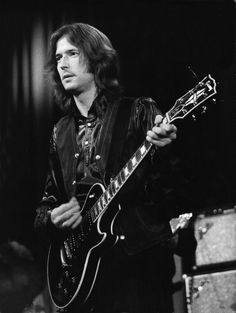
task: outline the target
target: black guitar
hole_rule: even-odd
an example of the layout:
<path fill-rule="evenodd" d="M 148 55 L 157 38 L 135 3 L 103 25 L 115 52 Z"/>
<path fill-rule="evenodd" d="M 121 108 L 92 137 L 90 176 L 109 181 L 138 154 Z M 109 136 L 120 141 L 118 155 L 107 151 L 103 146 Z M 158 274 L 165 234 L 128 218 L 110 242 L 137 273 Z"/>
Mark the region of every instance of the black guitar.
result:
<path fill-rule="evenodd" d="M 121 209 L 120 205 L 116 206 L 110 205 L 112 201 L 122 187 L 151 149 L 152 143 L 145 140 L 142 144 L 105 190 L 104 186 L 98 183 L 94 184 L 89 191 L 82 209 L 82 214 L 83 218 L 81 224 L 74 230 L 65 234 L 64 238 L 51 244 L 48 255 L 47 270 L 47 274 L 49 290 L 52 300 L 58 308 L 65 308 L 75 302 L 79 305 L 83 305 L 89 297 L 93 289 L 104 250 L 113 245 L 120 239 L 115 233 L 114 235 L 113 226 L 117 215 Z M 192 89 L 176 101 L 174 106 L 164 115 L 163 123 L 170 123 L 175 120 L 184 118 L 202 103 L 212 96 L 216 93 L 216 82 L 209 74 Z"/>

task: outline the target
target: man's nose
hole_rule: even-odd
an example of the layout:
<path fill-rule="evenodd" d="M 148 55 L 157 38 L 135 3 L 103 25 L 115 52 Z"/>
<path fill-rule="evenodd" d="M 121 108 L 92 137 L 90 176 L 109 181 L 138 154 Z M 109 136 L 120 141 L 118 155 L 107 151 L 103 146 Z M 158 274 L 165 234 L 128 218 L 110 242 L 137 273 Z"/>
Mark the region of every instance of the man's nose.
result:
<path fill-rule="evenodd" d="M 61 68 L 67 68 L 69 65 L 68 58 L 65 54 L 65 56 L 62 56 L 60 64 Z"/>

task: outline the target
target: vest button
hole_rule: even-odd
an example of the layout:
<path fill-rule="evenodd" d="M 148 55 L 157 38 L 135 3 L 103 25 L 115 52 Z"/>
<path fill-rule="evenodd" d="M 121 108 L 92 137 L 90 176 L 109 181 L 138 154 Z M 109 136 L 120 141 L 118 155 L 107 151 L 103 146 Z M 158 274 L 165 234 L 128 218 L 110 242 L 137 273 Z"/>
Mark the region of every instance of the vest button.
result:
<path fill-rule="evenodd" d="M 79 153 L 75 153 L 74 157 L 77 159 L 79 157 Z"/>
<path fill-rule="evenodd" d="M 100 160 L 101 158 L 101 156 L 100 155 L 96 155 L 95 158 L 96 160 Z"/>
<path fill-rule="evenodd" d="M 76 183 L 75 179 L 72 183 L 72 185 L 75 185 Z"/>

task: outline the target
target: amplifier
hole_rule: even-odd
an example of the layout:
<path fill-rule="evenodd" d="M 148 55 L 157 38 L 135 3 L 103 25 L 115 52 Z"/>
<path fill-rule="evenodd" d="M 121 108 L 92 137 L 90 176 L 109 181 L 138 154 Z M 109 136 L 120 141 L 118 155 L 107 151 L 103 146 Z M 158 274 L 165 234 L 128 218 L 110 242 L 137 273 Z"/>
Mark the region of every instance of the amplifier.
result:
<path fill-rule="evenodd" d="M 235 209 L 229 209 L 216 214 L 210 215 L 198 215 L 194 221 L 194 234 L 197 240 L 197 248 L 195 254 L 195 267 L 199 267 L 207 265 L 236 261 L 236 213 Z"/>
<path fill-rule="evenodd" d="M 236 313 L 236 270 L 229 270 L 231 271 L 218 272 L 199 275 L 191 276 L 184 275 L 187 309 L 187 313 Z"/>

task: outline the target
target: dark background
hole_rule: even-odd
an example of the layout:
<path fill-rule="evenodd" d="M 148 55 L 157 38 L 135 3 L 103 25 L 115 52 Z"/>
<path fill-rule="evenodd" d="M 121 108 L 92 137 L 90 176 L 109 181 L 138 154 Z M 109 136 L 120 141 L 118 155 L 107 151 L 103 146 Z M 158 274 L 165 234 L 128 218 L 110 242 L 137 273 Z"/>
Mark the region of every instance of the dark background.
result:
<path fill-rule="evenodd" d="M 63 23 L 78 21 L 92 24 L 106 34 L 120 54 L 122 81 L 127 95 L 138 96 L 150 96 L 157 100 L 163 112 L 171 108 L 175 101 L 205 76 L 210 73 L 218 81 L 216 103 L 209 103 L 207 113 L 195 122 L 187 119 L 178 125 L 178 138 L 175 144 L 176 153 L 184 166 L 184 172 L 188 175 L 190 183 L 199 195 L 198 199 L 202 208 L 234 206 L 236 199 L 235 166 L 236 108 L 235 23 L 235 6 L 234 1 L 83 1 L 34 2 L 31 6 L 22 2 L 18 5 L 2 4 L 0 16 L 1 37 L 0 60 L 0 190 L 0 241 L 17 240 L 29 247 L 33 252 L 37 248 L 33 226 L 36 205 L 41 196 L 45 177 L 49 139 L 53 124 L 59 116 L 59 112 L 52 99 L 51 92 L 43 73 L 47 42 L 50 32 Z M 185 210 L 194 211 L 194 206 Z"/>

